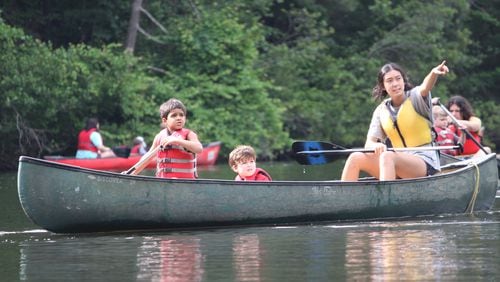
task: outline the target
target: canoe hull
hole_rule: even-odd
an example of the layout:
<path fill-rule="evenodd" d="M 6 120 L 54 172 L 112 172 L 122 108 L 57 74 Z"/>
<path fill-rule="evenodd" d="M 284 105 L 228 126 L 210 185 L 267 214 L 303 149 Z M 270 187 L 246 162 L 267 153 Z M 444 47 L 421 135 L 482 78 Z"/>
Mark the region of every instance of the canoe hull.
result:
<path fill-rule="evenodd" d="M 91 169 L 111 171 L 124 171 L 132 167 L 140 160 L 141 156 L 131 156 L 127 158 L 116 157 L 110 158 L 88 159 L 77 159 L 72 157 L 50 156 L 46 156 L 45 159 L 56 162 Z M 202 153 L 197 154 L 197 165 L 202 166 L 208 166 L 213 165 L 216 163 L 220 149 L 221 142 L 212 142 L 205 146 L 204 147 Z M 153 158 L 146 168 L 151 169 L 156 168 L 156 158 Z"/>
<path fill-rule="evenodd" d="M 289 224 L 303 222 L 366 219 L 464 213 L 471 202 L 476 186 L 479 190 L 474 204 L 474 211 L 488 210 L 493 206 L 497 187 L 497 174 L 496 159 L 492 156 L 475 165 L 462 168 L 453 173 L 439 175 L 435 177 L 383 182 L 377 181 L 346 182 L 334 181 L 284 181 L 262 182 L 238 182 L 227 180 L 185 180 L 161 179 L 145 176 L 133 176 L 78 168 L 27 157 L 20 157 L 18 181 L 18 193 L 21 204 L 27 216 L 36 224 L 50 231 L 61 233 L 116 231 L 147 229 L 165 229 L 183 227 L 199 227 L 256 224 Z"/>

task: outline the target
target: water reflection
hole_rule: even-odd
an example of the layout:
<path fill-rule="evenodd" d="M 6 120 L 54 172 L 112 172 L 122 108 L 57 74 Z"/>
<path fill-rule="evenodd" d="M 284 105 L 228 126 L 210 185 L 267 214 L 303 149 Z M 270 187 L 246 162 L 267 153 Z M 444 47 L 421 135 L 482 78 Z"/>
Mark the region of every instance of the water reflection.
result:
<path fill-rule="evenodd" d="M 444 268 L 448 271 L 456 270 L 456 264 L 454 259 L 449 257 L 441 257 L 438 252 L 442 249 L 448 250 L 456 248 L 454 242 L 450 240 L 441 232 L 410 230 L 397 231 L 391 230 L 385 230 L 372 232 L 362 233 L 348 232 L 347 237 L 346 262 L 346 268 L 348 276 L 355 275 L 359 275 L 361 265 L 367 279 L 379 281 L 396 280 L 401 277 L 410 280 L 416 280 L 435 279 L 442 276 L 442 272 Z"/>
<path fill-rule="evenodd" d="M 422 223 L 412 226 L 399 223 L 375 225 L 371 232 L 350 230 L 346 234 L 346 248 L 345 252 L 346 260 L 345 269 L 348 277 L 365 280 L 385 281 L 390 280 L 399 280 L 402 276 L 406 280 L 440 280 L 444 278 L 449 279 L 473 280 L 478 277 L 488 277 L 492 270 L 487 268 L 497 263 L 500 256 L 498 242 L 498 235 L 492 236 L 491 228 L 498 230 L 498 222 L 487 223 L 479 221 L 475 223 L 468 222 Z M 492 241 L 488 245 L 487 238 L 481 238 L 483 233 Z M 489 250 L 491 256 L 484 256 L 485 250 Z M 463 227 L 467 224 L 467 229 Z"/>
<path fill-rule="evenodd" d="M 351 223 L 338 223 L 327 225 L 204 230 L 169 233 L 74 236 L 55 235 L 50 233 L 20 234 L 24 239 L 19 242 L 19 255 L 14 261 L 19 261 L 19 280 L 51 281 L 55 280 L 108 281 L 122 280 L 131 281 L 324 281 L 347 280 L 353 281 L 430 280 L 476 281 L 480 278 L 500 277 L 498 266 L 500 259 L 500 218 L 498 213 L 486 214 L 483 218 L 459 217 L 436 220 Z M 11 238 L 21 238 L 10 234 L 4 234 L 4 242 Z M 6 247 L 0 251 L 5 256 Z"/>
<path fill-rule="evenodd" d="M 201 281 L 202 279 L 204 270 L 203 265 L 203 257 L 200 250 L 200 239 L 193 237 L 187 237 L 160 239 L 152 237 L 145 237 L 143 243 L 139 248 L 137 256 L 137 265 L 139 269 L 137 276 L 137 280 L 144 281 Z"/>
<path fill-rule="evenodd" d="M 237 236 L 233 239 L 233 262 L 236 274 L 237 281 L 261 281 L 261 269 L 262 263 L 261 254 L 262 252 L 258 235 L 254 234 L 245 235 Z"/>

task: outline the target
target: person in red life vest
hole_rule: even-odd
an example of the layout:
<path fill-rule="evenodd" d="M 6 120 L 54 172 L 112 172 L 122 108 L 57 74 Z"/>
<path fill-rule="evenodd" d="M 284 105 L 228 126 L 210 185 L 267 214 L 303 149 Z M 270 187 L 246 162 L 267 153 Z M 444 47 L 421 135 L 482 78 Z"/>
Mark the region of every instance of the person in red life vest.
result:
<path fill-rule="evenodd" d="M 193 179 L 197 177 L 196 168 L 196 154 L 202 153 L 203 147 L 198 138 L 197 134 L 193 131 L 184 127 L 186 121 L 187 109 L 180 100 L 172 98 L 160 106 L 160 115 L 163 129 L 155 136 L 151 147 L 146 155 L 154 154 L 149 152 L 157 151 L 156 156 L 157 163 L 156 176 L 162 178 L 178 178 Z M 130 174 L 138 174 L 147 166 L 147 162 L 139 166 Z M 140 160 L 136 165 L 141 162 Z"/>
<path fill-rule="evenodd" d="M 115 157 L 115 155 L 111 148 L 104 146 L 102 137 L 99 131 L 99 123 L 97 118 L 89 118 L 86 123 L 86 127 L 82 130 L 80 132 L 78 136 L 78 143 L 76 155 L 76 158 L 80 159 L 89 158 L 100 158 Z"/>
<path fill-rule="evenodd" d="M 462 142 L 458 136 L 452 131 L 448 128 L 449 122 L 449 118 L 445 111 L 441 107 L 436 105 L 432 107 L 433 115 L 434 128 L 437 134 L 436 142 L 438 146 L 454 146 Z M 450 155 L 456 155 L 459 153 L 458 150 L 441 150 L 441 152 Z"/>
<path fill-rule="evenodd" d="M 230 153 L 229 158 L 229 165 L 234 172 L 237 173 L 235 180 L 240 181 L 272 181 L 271 176 L 264 170 L 260 168 L 256 167 L 256 154 L 254 150 L 251 146 L 245 145 L 239 145 Z"/>
<path fill-rule="evenodd" d="M 132 148 L 131 149 L 130 156 L 138 156 L 146 154 L 147 150 L 147 145 L 142 136 L 138 136 L 134 138 L 133 144 L 134 144 Z"/>
<path fill-rule="evenodd" d="M 463 144 L 463 151 L 460 155 L 477 156 L 485 155 L 485 152 L 472 140 L 460 129 L 466 129 L 474 138 L 477 142 L 481 142 L 480 132 L 482 127 L 482 122 L 478 117 L 474 115 L 471 104 L 463 97 L 459 95 L 451 97 L 448 101 L 447 106 L 446 106 L 450 113 L 452 114 L 459 124 L 459 128 L 454 124 L 450 124 L 449 129 L 460 137 L 465 134 L 465 140 Z M 484 147 L 487 152 L 491 152 L 490 147 Z"/>

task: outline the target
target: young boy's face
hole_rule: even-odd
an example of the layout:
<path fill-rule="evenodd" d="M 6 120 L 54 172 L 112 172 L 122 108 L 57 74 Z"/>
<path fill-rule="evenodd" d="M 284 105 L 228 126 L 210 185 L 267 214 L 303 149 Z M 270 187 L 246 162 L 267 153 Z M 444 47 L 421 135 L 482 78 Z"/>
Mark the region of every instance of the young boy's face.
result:
<path fill-rule="evenodd" d="M 173 131 L 181 129 L 184 127 L 186 121 L 186 117 L 184 113 L 181 109 L 172 109 L 174 110 L 170 111 L 166 118 L 162 118 L 162 121 L 170 131 Z"/>
<path fill-rule="evenodd" d="M 439 128 L 445 129 L 448 125 L 448 120 L 447 116 L 438 116 L 434 121 L 434 125 Z"/>
<path fill-rule="evenodd" d="M 240 177 L 248 177 L 254 174 L 256 170 L 256 164 L 255 159 L 249 159 L 236 163 L 236 165 L 232 167 L 233 171 L 237 173 Z"/>

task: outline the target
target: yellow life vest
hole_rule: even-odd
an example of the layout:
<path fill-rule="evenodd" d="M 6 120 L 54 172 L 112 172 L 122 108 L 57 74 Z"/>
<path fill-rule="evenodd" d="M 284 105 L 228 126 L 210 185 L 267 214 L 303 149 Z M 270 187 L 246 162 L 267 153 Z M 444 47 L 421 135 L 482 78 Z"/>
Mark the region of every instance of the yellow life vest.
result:
<path fill-rule="evenodd" d="M 394 148 L 411 147 L 416 147 L 431 143 L 432 139 L 431 127 L 430 126 L 430 121 L 418 113 L 413 106 L 409 97 L 408 97 L 401 106 L 396 116 L 394 116 L 389 108 L 389 101 L 386 101 L 386 107 L 383 108 L 380 114 L 380 119 L 382 127 L 392 144 Z"/>

